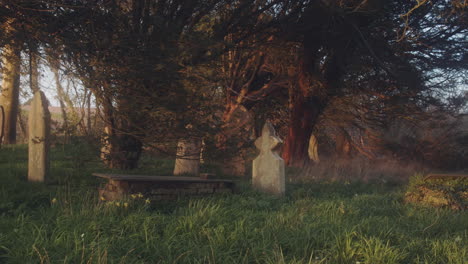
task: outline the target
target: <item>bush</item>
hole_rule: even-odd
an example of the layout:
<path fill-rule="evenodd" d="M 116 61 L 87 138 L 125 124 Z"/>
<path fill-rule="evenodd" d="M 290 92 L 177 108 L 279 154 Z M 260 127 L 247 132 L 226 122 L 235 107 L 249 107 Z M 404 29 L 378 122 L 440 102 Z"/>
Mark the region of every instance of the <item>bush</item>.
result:
<path fill-rule="evenodd" d="M 456 210 L 464 210 L 468 208 L 468 182 L 466 178 L 462 178 L 453 180 L 449 179 L 434 179 L 424 180 L 424 177 L 420 173 L 411 178 L 405 197 L 405 202 L 421 204 L 426 206 L 450 208 Z"/>

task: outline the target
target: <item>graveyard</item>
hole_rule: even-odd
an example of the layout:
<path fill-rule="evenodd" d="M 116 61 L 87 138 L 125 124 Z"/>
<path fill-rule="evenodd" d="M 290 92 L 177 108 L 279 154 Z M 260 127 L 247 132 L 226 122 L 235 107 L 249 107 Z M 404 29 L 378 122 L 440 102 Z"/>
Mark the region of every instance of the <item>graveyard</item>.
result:
<path fill-rule="evenodd" d="M 468 264 L 468 48 L 467 1 L 453 0 L 414 1 L 232 0 L 114 0 L 104 1 L 0 0 L 0 263 L 174 263 L 369 264 Z"/>
<path fill-rule="evenodd" d="M 405 204 L 403 200 L 407 187 L 395 183 L 329 182 L 325 181 L 296 183 L 286 182 L 286 195 L 281 197 L 253 190 L 249 181 L 238 181 L 238 193 L 222 193 L 200 197 L 187 196 L 174 200 L 148 200 L 147 196 L 137 194 L 120 200 L 102 202 L 96 190 L 106 181 L 99 181 L 91 173 L 108 172 L 97 159 L 80 166 L 77 160 L 65 158 L 77 150 L 77 146 L 57 147 L 51 150 L 50 185 L 26 182 L 27 168 L 27 150 L 25 145 L 3 147 L 0 151 L 2 162 L 0 166 L 1 176 L 0 261 L 7 263 L 256 263 L 398 263 L 464 263 L 467 257 L 466 244 L 467 212 Z M 137 174 L 165 175 L 172 173 L 174 161 L 161 161 L 157 166 L 138 169 Z"/>

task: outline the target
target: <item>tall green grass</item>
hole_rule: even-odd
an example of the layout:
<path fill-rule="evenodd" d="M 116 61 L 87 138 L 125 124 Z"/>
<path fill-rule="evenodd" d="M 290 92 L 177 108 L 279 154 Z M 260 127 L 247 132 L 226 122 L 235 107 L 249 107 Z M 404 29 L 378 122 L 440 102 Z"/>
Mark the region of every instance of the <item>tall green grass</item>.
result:
<path fill-rule="evenodd" d="M 302 184 L 288 183 L 287 196 L 282 198 L 261 194 L 250 189 L 248 182 L 241 182 L 241 192 L 233 195 L 219 195 L 201 198 L 184 198 L 174 201 L 147 203 L 145 197 L 116 202 L 99 201 L 96 190 L 100 182 L 89 174 L 94 171 L 106 171 L 92 156 L 89 149 L 79 149 L 75 146 L 61 146 L 54 149 L 52 154 L 51 183 L 47 185 L 27 183 L 27 150 L 25 146 L 8 146 L 0 149 L 0 263 L 353 263 L 441 263 L 468 263 L 468 251 L 466 247 L 468 236 L 468 213 L 406 205 L 402 201 L 404 187 L 379 184 L 321 182 Z M 152 163 L 147 157 L 142 173 L 168 173 L 172 161 L 156 160 Z M 77 160 L 76 156 L 79 151 L 83 160 Z"/>

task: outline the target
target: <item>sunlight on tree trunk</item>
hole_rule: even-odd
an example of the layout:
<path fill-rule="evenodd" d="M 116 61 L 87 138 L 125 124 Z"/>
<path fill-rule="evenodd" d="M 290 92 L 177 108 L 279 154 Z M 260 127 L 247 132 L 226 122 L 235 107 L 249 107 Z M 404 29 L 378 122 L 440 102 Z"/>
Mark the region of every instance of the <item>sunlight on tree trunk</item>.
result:
<path fill-rule="evenodd" d="M 318 141 L 314 134 L 313 134 L 310 136 L 309 143 L 308 151 L 309 157 L 313 162 L 318 163 L 320 162 L 320 159 L 318 151 Z"/>
<path fill-rule="evenodd" d="M 5 113 L 4 128 L 4 134 L 3 143 L 8 144 L 16 144 L 16 127 L 19 108 L 20 71 L 20 50 L 12 45 L 8 45 L 4 47 L 2 56 L 3 62 L 3 68 L 2 75 L 3 79 L 2 84 L 2 88 L 0 98 L 0 103 L 4 108 Z"/>
<path fill-rule="evenodd" d="M 68 142 L 69 132 L 69 123 L 66 106 L 64 102 L 65 93 L 62 85 L 60 81 L 59 71 L 57 63 L 54 63 L 51 58 L 49 58 L 49 62 L 50 68 L 54 76 L 56 86 L 57 96 L 59 103 L 61 111 L 63 122 L 63 126 L 62 126 L 64 133 L 64 142 L 66 143 Z"/>
<path fill-rule="evenodd" d="M 89 90 L 87 95 L 86 102 L 87 106 L 86 123 L 86 131 L 87 135 L 91 135 L 92 128 L 91 115 L 91 102 L 92 92 L 90 91 Z"/>
<path fill-rule="evenodd" d="M 291 105 L 292 108 L 290 114 L 289 129 L 282 155 L 287 165 L 291 166 L 302 167 L 309 162 L 308 150 L 309 148 L 309 141 L 318 118 L 321 112 L 322 112 L 320 100 L 316 97 L 305 97 L 301 94 L 297 94 L 293 99 Z"/>

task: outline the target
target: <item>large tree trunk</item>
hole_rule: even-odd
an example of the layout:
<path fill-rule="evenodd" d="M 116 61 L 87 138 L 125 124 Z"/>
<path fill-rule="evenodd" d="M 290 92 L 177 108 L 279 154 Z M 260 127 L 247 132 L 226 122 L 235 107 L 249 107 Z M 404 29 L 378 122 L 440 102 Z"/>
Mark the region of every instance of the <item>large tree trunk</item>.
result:
<path fill-rule="evenodd" d="M 342 128 L 336 135 L 335 142 L 335 153 L 338 158 L 344 158 L 342 159 L 350 158 L 351 156 L 351 139 L 347 131 Z"/>
<path fill-rule="evenodd" d="M 291 99 L 290 106 L 291 108 L 288 133 L 284 147 L 282 156 L 288 166 L 302 167 L 311 161 L 308 154 L 309 145 L 309 141 L 317 121 L 325 106 L 325 104 L 316 96 L 305 97 L 301 94 L 298 94 Z"/>
<path fill-rule="evenodd" d="M 290 112 L 289 129 L 288 134 L 283 152 L 283 157 L 287 165 L 301 167 L 311 161 L 308 156 L 309 140 L 319 118 L 325 109 L 332 95 L 338 94 L 343 74 L 344 64 L 343 59 L 347 53 L 347 49 L 340 44 L 335 47 L 328 47 L 327 57 L 320 54 L 323 49 L 319 40 L 320 36 L 314 35 L 317 32 L 311 32 L 305 36 L 303 43 L 304 47 L 302 60 L 297 77 L 297 84 L 290 85 L 289 99 L 290 97 Z"/>
<path fill-rule="evenodd" d="M 142 149 L 142 144 L 140 140 L 133 136 L 129 135 L 120 134 L 118 135 L 114 135 L 111 140 L 111 150 L 107 164 L 109 168 L 115 168 L 119 169 L 126 170 L 136 169 L 138 166 L 138 162 L 141 155 Z"/>
<path fill-rule="evenodd" d="M 282 156 L 288 166 L 302 167 L 311 161 L 308 154 L 309 142 L 311 136 L 318 119 L 325 107 L 326 95 L 325 88 L 317 63 L 319 56 L 320 44 L 312 33 L 304 37 L 303 44 L 303 53 L 297 75 L 290 74 L 290 78 L 297 78 L 296 82 L 290 84 L 289 89 L 289 126 L 288 133 L 283 150 Z"/>
<path fill-rule="evenodd" d="M 3 143 L 8 144 L 16 144 L 16 135 L 17 119 L 19 108 L 20 68 L 20 51 L 18 48 L 8 45 L 3 48 L 3 68 L 2 77 L 3 75 L 2 88 L 0 98 L 0 105 L 2 105 L 5 113 L 4 128 L 4 134 Z"/>
<path fill-rule="evenodd" d="M 225 154 L 222 161 L 223 165 L 222 169 L 224 174 L 229 175 L 243 177 L 246 173 L 246 154 L 245 145 L 248 141 L 253 129 L 253 117 L 245 107 L 239 104 L 232 103 L 227 105 L 223 114 L 223 128 L 217 139 L 217 147 Z"/>
<path fill-rule="evenodd" d="M 104 116 L 106 124 L 105 130 L 105 134 L 102 141 L 101 157 L 104 163 L 110 168 L 115 168 L 125 170 L 134 169 L 138 167 L 138 162 L 142 152 L 143 145 L 140 139 L 132 134 L 125 124 L 127 122 L 119 122 L 115 118 L 111 103 L 107 102 L 108 103 L 103 105 L 104 109 Z"/>

